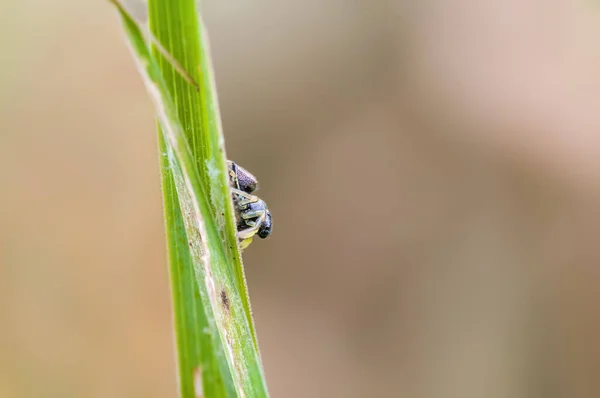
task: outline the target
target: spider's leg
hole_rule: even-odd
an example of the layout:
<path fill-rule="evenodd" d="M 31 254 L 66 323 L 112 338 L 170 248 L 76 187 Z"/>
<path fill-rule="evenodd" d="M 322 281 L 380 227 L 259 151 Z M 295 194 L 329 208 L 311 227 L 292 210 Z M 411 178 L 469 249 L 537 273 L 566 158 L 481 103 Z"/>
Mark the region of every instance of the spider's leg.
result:
<path fill-rule="evenodd" d="M 243 191 L 236 188 L 231 188 L 231 192 L 238 196 L 242 198 L 238 202 L 238 206 L 243 206 L 249 203 L 259 202 L 257 201 L 261 200 L 256 196 L 247 193 Z"/>
<path fill-rule="evenodd" d="M 240 210 L 240 217 L 244 220 L 249 220 L 257 218 L 260 218 L 260 220 L 264 220 L 263 214 L 267 212 L 266 205 L 263 206 L 265 207 L 253 208 L 253 206 L 248 206 L 247 208 Z M 249 221 L 245 222 L 249 225 L 254 225 L 247 222 Z"/>
<path fill-rule="evenodd" d="M 253 238 L 251 237 L 243 240 L 240 240 L 239 244 L 240 250 L 243 250 L 249 246 L 252 242 Z"/>
<path fill-rule="evenodd" d="M 238 231 L 237 233 L 237 237 L 242 240 L 244 240 L 252 237 L 257 233 L 260 228 L 260 227 L 265 220 L 266 218 L 266 212 L 263 212 L 255 222 L 247 221 L 246 220 L 247 225 L 249 222 L 254 224 L 246 228 Z"/>

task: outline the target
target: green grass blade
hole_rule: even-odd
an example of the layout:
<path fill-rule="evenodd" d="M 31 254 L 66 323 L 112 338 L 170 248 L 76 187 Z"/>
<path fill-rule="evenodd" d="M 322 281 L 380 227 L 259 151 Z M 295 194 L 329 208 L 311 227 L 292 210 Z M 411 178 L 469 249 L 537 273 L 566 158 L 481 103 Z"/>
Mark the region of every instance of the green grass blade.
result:
<path fill-rule="evenodd" d="M 168 156 L 164 155 L 160 159 L 166 230 L 174 313 L 174 323 L 178 356 L 178 379 L 181 397 L 197 397 L 196 391 L 200 379 L 204 397 L 235 397 L 235 389 L 225 361 L 219 362 L 218 352 L 220 345 L 213 346 L 212 335 L 206 332 L 209 326 L 196 280 L 193 263 L 190 254 L 184 222 L 179 206 L 179 202 Z M 167 146 L 160 132 L 158 137 L 160 153 L 167 154 Z M 225 357 L 220 352 L 222 360 Z"/>
<path fill-rule="evenodd" d="M 219 108 L 207 36 L 198 12 L 196 2 L 192 0 L 148 0 L 149 10 L 150 28 L 154 37 L 161 43 L 165 51 L 177 61 L 176 65 L 170 60 L 163 57 L 164 52 L 154 51 L 171 92 L 181 93 L 174 99 L 183 124 L 190 129 L 186 133 L 191 144 L 192 155 L 199 165 L 204 185 L 211 188 L 212 210 L 221 225 L 225 229 L 226 239 L 230 242 L 235 242 L 236 228 L 232 207 L 220 199 L 225 198 L 229 203 L 229 190 L 228 181 L 222 178 L 221 173 L 227 173 L 225 162 L 215 163 L 225 159 L 225 152 Z M 255 347 L 258 352 L 258 346 L 241 258 L 238 247 L 234 245 L 225 245 L 228 256 L 232 261 L 235 282 L 241 294 L 242 304 L 247 316 Z M 179 66 L 188 73 L 197 85 L 189 84 L 186 77 L 173 66 Z"/>
<path fill-rule="evenodd" d="M 217 396 L 266 397 L 267 393 L 236 236 L 236 229 L 228 182 L 227 168 L 217 100 L 206 41 L 193 0 L 149 0 L 149 14 L 153 34 L 170 55 L 168 60 L 161 51 L 150 52 L 141 28 L 116 1 L 112 0 L 119 10 L 135 58 L 157 112 L 161 130 L 159 139 L 162 157 L 161 167 L 174 306 L 181 396 L 193 398 L 202 392 L 193 390 L 201 376 L 203 395 L 208 398 Z M 187 81 L 182 69 L 189 73 Z M 198 86 L 188 82 L 190 77 Z"/>

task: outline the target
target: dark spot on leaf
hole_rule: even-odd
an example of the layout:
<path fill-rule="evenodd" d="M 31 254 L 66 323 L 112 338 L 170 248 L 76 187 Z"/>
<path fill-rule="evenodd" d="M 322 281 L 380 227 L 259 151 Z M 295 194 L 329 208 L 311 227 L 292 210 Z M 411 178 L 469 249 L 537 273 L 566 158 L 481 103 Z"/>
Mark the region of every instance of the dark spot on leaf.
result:
<path fill-rule="evenodd" d="M 229 303 L 229 299 L 225 290 L 221 290 L 220 296 L 221 300 L 221 302 L 226 311 L 229 311 L 230 307 Z"/>

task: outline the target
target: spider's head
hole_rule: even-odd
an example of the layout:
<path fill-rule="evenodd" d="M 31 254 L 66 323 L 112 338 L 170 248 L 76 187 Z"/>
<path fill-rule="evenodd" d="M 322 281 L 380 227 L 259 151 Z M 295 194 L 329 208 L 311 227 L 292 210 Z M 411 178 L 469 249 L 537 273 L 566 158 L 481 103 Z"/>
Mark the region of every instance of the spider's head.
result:
<path fill-rule="evenodd" d="M 261 239 L 265 239 L 266 238 L 271 234 L 272 228 L 272 219 L 271 214 L 267 209 L 266 213 L 266 217 L 260 226 L 259 230 L 258 230 L 257 234 Z"/>

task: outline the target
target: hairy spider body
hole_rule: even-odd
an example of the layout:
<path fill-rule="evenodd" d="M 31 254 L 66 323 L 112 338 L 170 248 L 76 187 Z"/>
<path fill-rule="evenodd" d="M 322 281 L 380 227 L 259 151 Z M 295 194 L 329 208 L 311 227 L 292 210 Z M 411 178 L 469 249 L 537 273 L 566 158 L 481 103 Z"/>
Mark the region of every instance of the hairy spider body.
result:
<path fill-rule="evenodd" d="M 272 217 L 265 202 L 251 193 L 258 189 L 258 183 L 256 177 L 243 168 L 232 161 L 228 161 L 230 183 L 236 218 L 239 243 L 242 250 L 252 243 L 253 236 L 257 235 L 262 239 L 266 238 L 271 234 L 272 228 Z"/>

